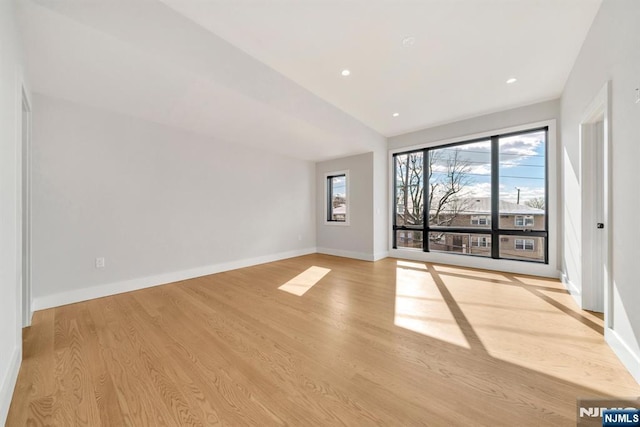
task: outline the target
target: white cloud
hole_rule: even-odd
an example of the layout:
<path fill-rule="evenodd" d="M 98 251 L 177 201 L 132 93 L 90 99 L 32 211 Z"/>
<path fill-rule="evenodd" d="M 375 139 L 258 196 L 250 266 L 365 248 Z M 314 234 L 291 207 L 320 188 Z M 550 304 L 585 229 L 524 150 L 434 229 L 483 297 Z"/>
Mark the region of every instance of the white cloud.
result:
<path fill-rule="evenodd" d="M 464 197 L 491 197 L 491 183 L 484 182 L 486 183 L 477 183 L 470 185 L 466 186 Z"/>
<path fill-rule="evenodd" d="M 455 147 L 461 150 L 485 151 L 489 152 L 491 147 L 491 142 L 492 141 L 488 140 L 487 141 L 483 141 L 470 144 L 465 144 Z"/>
<path fill-rule="evenodd" d="M 464 193 L 460 197 L 491 197 L 491 183 L 487 182 L 476 183 L 466 186 Z M 524 204 L 528 200 L 541 197 L 545 198 L 545 191 L 544 187 L 520 187 L 520 204 Z M 516 203 L 517 201 L 517 191 L 515 188 L 511 189 L 507 188 L 502 184 L 500 187 L 500 200 Z"/>
<path fill-rule="evenodd" d="M 545 187 L 520 187 L 520 203 L 523 204 L 527 201 L 536 198 L 545 198 Z M 500 199 L 506 201 L 516 203 L 517 201 L 518 192 L 517 189 L 509 190 L 504 190 L 501 187 L 500 195 Z"/>
<path fill-rule="evenodd" d="M 530 156 L 539 155 L 539 148 L 543 145 L 544 139 L 544 134 L 541 132 L 537 133 L 522 135 L 518 135 L 505 138 L 501 138 L 499 143 L 501 155 L 516 156 Z"/>
<path fill-rule="evenodd" d="M 491 166 L 488 164 L 482 164 L 480 165 L 471 165 L 469 169 L 469 173 L 474 174 L 482 175 L 486 175 L 490 176 L 491 174 Z"/>

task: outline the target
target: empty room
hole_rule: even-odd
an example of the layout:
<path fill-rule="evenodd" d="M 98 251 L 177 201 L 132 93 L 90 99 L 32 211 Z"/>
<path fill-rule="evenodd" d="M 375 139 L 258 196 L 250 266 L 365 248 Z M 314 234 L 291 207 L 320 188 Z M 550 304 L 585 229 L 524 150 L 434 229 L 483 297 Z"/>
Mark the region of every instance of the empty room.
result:
<path fill-rule="evenodd" d="M 0 409 L 0 426 L 370 426 L 640 426 L 640 230 L 637 216 L 640 211 L 640 0 L 0 0 Z"/>

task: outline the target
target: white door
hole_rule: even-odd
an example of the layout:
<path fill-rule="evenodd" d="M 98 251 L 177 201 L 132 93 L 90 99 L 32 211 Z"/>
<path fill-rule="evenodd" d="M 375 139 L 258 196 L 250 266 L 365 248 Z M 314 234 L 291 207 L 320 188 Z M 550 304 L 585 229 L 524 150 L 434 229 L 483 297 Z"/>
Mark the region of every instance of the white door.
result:
<path fill-rule="evenodd" d="M 611 237 L 610 232 L 611 227 L 610 170 L 610 146 L 611 124 L 609 107 L 609 82 L 607 82 L 586 109 L 580 127 L 580 178 L 582 205 L 581 232 L 582 245 L 581 254 L 581 305 L 583 309 L 605 313 L 605 323 L 609 328 L 612 313 L 609 306 L 611 298 L 611 280 L 612 274 L 610 260 Z"/>
<path fill-rule="evenodd" d="M 604 249 L 606 242 L 605 236 L 608 232 L 608 224 L 605 224 L 604 213 L 604 184 L 605 180 L 604 173 L 604 121 L 598 121 L 593 125 L 593 143 L 594 165 L 593 176 L 594 204 L 593 208 L 595 223 L 591 225 L 595 228 L 593 243 L 593 285 L 592 305 L 588 308 L 593 311 L 604 313 L 605 275 L 605 253 Z"/>

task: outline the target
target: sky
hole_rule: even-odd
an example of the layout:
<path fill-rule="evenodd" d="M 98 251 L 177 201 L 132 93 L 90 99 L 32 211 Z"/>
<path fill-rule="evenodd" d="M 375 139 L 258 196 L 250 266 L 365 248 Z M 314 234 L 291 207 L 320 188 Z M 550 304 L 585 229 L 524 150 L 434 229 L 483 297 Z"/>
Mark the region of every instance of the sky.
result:
<path fill-rule="evenodd" d="M 518 203 L 518 191 L 521 205 L 532 199 L 545 197 L 545 131 L 537 131 L 518 135 L 500 138 L 499 143 L 500 162 L 499 175 L 500 200 L 514 203 Z M 473 143 L 431 150 L 431 152 L 440 156 L 440 160 L 434 164 L 432 180 L 444 180 L 446 176 L 448 158 L 457 152 L 459 159 L 469 165 L 465 175 L 468 181 L 462 197 L 491 197 L 491 140 L 486 140 Z M 345 195 L 345 177 L 334 177 L 333 181 L 334 185 L 334 194 Z"/>
<path fill-rule="evenodd" d="M 544 197 L 545 193 L 545 131 L 539 131 L 499 139 L 500 154 L 500 166 L 499 170 L 500 200 L 516 203 L 518 198 L 518 189 L 520 189 L 520 205 L 533 198 Z M 442 159 L 452 155 L 457 149 L 459 158 L 469 163 L 467 177 L 469 183 L 465 191 L 468 197 L 491 197 L 490 140 L 439 149 Z M 434 166 L 434 179 L 443 179 L 446 175 L 446 164 L 443 160 Z"/>
<path fill-rule="evenodd" d="M 346 180 L 344 176 L 339 176 L 341 177 L 333 177 L 332 180 L 333 188 L 333 192 L 334 196 L 342 196 L 344 197 L 346 193 Z"/>

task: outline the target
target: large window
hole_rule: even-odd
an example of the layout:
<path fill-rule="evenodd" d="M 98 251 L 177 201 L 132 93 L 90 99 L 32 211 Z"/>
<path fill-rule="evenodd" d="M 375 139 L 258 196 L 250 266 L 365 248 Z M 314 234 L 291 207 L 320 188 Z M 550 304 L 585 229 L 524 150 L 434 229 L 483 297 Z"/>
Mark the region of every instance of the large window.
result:
<path fill-rule="evenodd" d="M 348 175 L 346 171 L 326 175 L 327 211 L 327 215 L 326 219 L 327 223 L 342 224 L 348 224 L 348 197 L 347 193 Z"/>
<path fill-rule="evenodd" d="M 548 128 L 544 128 L 489 137 L 476 140 L 394 154 L 394 188 L 393 247 L 436 252 L 447 252 L 488 257 L 531 261 L 548 263 L 547 166 L 547 144 Z"/>

